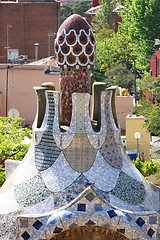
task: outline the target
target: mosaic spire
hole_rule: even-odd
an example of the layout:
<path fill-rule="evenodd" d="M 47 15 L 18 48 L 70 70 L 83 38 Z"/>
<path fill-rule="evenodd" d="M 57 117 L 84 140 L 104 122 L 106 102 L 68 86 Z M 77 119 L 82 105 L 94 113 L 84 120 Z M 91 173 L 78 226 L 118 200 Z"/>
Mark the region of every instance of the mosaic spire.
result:
<path fill-rule="evenodd" d="M 71 119 L 72 111 L 72 93 L 77 92 L 83 92 L 90 93 L 91 84 L 90 69 L 94 65 L 95 43 L 95 38 L 91 28 L 84 18 L 76 14 L 74 14 L 64 21 L 64 22 L 59 29 L 55 43 L 55 50 L 57 58 L 57 64 L 60 68 L 60 88 L 61 92 L 60 94 L 61 122 L 65 124 L 69 125 Z"/>

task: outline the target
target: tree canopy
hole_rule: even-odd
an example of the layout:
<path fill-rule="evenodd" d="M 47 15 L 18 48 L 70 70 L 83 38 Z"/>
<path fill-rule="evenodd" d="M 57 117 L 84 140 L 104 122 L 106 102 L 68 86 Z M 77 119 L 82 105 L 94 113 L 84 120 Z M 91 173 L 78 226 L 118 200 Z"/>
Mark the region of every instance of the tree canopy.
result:
<path fill-rule="evenodd" d="M 115 8 L 116 4 L 116 0 L 99 0 L 99 3 L 101 7 L 98 11 L 94 19 L 93 18 L 92 26 L 94 31 L 97 32 L 101 29 L 114 29 L 114 18 L 113 11 Z"/>

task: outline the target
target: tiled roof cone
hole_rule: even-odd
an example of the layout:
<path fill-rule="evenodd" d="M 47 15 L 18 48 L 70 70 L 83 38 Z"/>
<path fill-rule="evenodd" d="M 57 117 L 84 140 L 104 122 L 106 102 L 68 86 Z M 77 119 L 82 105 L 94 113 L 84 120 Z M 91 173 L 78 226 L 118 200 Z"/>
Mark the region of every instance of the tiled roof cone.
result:
<path fill-rule="evenodd" d="M 114 102 L 116 91 L 114 87 L 101 92 L 100 104 L 101 118 L 101 123 L 98 131 L 94 131 L 89 116 L 90 94 L 85 92 L 76 92 L 72 94 L 72 110 L 70 126 L 67 131 L 61 131 L 60 124 L 60 94 L 52 89 L 48 91 L 48 86 L 34 88 L 38 101 L 37 113 L 33 127 L 33 138 L 31 146 L 23 161 L 19 163 L 18 167 L 13 167 L 18 164 L 13 161 L 8 161 L 8 169 L 12 172 L 2 187 L 0 193 L 0 239 L 40 240 L 61 239 L 65 239 L 69 240 L 73 229 L 77 229 L 89 226 L 90 231 L 97 231 L 97 227 L 101 227 L 103 231 L 99 233 L 107 234 L 108 228 L 131 240 L 141 240 L 158 239 L 159 211 L 159 188 L 146 181 L 146 180 L 134 166 L 126 154 L 121 144 L 120 137 L 120 127 L 116 115 Z M 42 104 L 46 101 L 46 107 Z"/>

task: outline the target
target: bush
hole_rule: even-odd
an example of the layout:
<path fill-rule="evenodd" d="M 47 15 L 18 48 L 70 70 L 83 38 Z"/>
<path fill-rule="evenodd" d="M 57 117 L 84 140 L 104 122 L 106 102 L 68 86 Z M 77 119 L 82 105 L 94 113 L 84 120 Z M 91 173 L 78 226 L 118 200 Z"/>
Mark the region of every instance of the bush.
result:
<path fill-rule="evenodd" d="M 141 172 L 144 177 L 148 177 L 150 175 L 156 175 L 160 173 L 160 163 L 155 161 L 151 160 L 147 162 L 146 161 L 144 162 L 140 161 L 140 159 L 138 158 L 135 160 L 133 160 L 133 163 L 137 169 Z"/>
<path fill-rule="evenodd" d="M 31 138 L 31 130 L 28 128 L 23 128 L 22 125 L 23 119 L 21 118 L 17 118 L 11 119 L 8 117 L 0 117 L 0 184 L 1 186 L 5 179 L 4 163 L 6 159 L 22 160 L 27 152 L 29 148 L 29 144 L 24 144 L 23 141 L 26 137 Z"/>

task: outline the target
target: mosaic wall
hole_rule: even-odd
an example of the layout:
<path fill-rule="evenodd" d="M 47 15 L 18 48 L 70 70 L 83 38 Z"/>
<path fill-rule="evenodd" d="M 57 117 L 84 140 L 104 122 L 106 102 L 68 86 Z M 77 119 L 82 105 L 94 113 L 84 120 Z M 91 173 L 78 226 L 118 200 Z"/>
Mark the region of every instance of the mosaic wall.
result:
<path fill-rule="evenodd" d="M 105 203 L 98 197 L 96 192 L 92 188 L 88 187 L 79 197 L 66 207 L 57 211 L 50 212 L 48 215 L 36 218 L 31 215 L 18 217 L 19 239 L 28 240 L 50 239 L 51 238 L 62 232 L 72 228 L 77 228 L 83 226 L 99 226 L 116 231 L 125 235 L 128 239 L 135 240 L 142 240 L 157 239 L 156 233 L 157 229 L 158 218 L 155 214 L 144 216 L 140 216 L 137 214 L 128 213 L 124 211 L 116 209 Z"/>
<path fill-rule="evenodd" d="M 126 156 L 119 141 L 119 128 L 117 128 L 112 112 L 112 90 L 102 91 L 101 100 L 101 120 L 103 124 L 99 132 L 94 132 L 89 117 L 89 99 L 90 97 L 88 93 L 73 93 L 73 109 L 71 123 L 69 129 L 65 132 L 61 132 L 59 126 L 58 93 L 49 91 L 46 94 L 47 102 L 46 113 L 41 128 L 35 130 L 36 139 L 32 144 L 30 154 L 18 168 L 13 177 L 14 189 L 11 196 L 9 191 L 0 194 L 0 206 L 10 204 L 8 199 L 5 203 L 5 196 L 9 199 L 14 199 L 10 208 L 15 211 L 7 212 L 7 205 L 5 210 L 0 209 L 1 219 L 1 231 L 2 239 L 7 239 L 3 236 L 8 236 L 8 239 L 16 239 L 19 233 L 19 239 L 25 240 L 32 239 L 36 240 L 48 239 L 61 232 L 70 228 L 89 225 L 95 225 L 102 226 L 106 228 L 115 229 L 131 239 L 147 240 L 148 239 L 157 239 L 157 229 L 159 222 L 159 189 L 153 185 L 147 184 L 145 179 L 140 175 Z M 20 169 L 25 176 L 18 177 Z M 43 158 L 39 157 L 39 152 L 43 152 Z M 16 219 L 18 216 L 18 230 Z M 11 228 L 7 227 L 10 222 Z M 27 168 L 29 172 L 27 178 Z"/>

